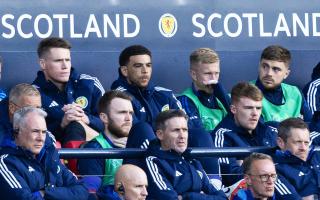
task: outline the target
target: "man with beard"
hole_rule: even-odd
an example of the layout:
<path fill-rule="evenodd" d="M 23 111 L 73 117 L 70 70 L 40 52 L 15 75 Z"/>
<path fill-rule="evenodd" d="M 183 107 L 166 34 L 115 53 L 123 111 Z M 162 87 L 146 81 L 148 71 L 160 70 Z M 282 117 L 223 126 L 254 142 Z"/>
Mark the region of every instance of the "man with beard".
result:
<path fill-rule="evenodd" d="M 320 182 L 320 156 L 319 152 L 315 150 L 313 146 L 310 146 L 310 133 L 307 124 L 302 120 L 298 118 L 290 118 L 281 122 L 278 129 L 278 138 L 277 142 L 280 149 L 276 151 L 274 157 L 274 161 L 276 164 L 276 169 L 279 175 L 283 176 L 288 182 L 287 186 L 293 186 L 299 195 L 296 199 L 318 199 L 320 192 L 319 186 Z"/>
<path fill-rule="evenodd" d="M 262 107 L 262 100 L 263 96 L 260 90 L 256 86 L 246 82 L 240 82 L 233 87 L 231 93 L 231 104 L 230 109 L 232 113 L 228 115 L 222 120 L 211 134 L 213 140 L 216 147 L 220 148 L 225 147 L 240 147 L 263 146 L 267 146 L 272 147 L 276 146 L 277 133 L 276 129 L 266 125 L 260 119 Z M 222 174 L 237 174 L 240 176 L 223 176 L 223 181 L 226 186 L 234 183 L 241 178 L 242 170 L 240 166 L 241 160 L 237 163 L 235 158 L 220 158 L 219 160 L 221 164 Z"/>
<path fill-rule="evenodd" d="M 303 116 L 305 121 L 310 121 L 312 116 L 309 108 L 303 96 L 297 87 L 282 82 L 288 77 L 290 71 L 289 65 L 290 67 L 291 56 L 290 51 L 285 48 L 281 46 L 276 45 L 272 45 L 264 49 L 261 55 L 259 66 L 259 76 L 255 83 L 257 87 L 261 90 L 264 96 L 263 101 L 262 116 L 266 122 L 271 121 L 275 121 L 279 122 L 287 118 L 292 117 L 298 117 Z"/>
<path fill-rule="evenodd" d="M 98 149 L 105 148 L 124 148 L 126 145 L 127 138 L 132 125 L 133 110 L 131 102 L 132 98 L 123 92 L 114 90 L 105 93 L 99 101 L 98 106 L 98 110 L 100 118 L 103 122 L 105 127 L 105 131 L 101 133 L 96 137 L 84 145 L 84 148 L 94 148 Z M 114 185 L 114 177 L 117 170 L 122 164 L 122 159 L 80 159 L 78 162 L 79 171 L 81 175 L 90 175 L 82 178 L 90 193 L 100 199 L 119 199 L 118 195 L 113 191 Z"/>
<path fill-rule="evenodd" d="M 196 127 L 200 127 L 204 128 L 208 131 L 212 131 L 219 122 L 226 116 L 229 109 L 230 103 L 230 98 L 227 94 L 222 87 L 222 85 L 218 82 L 220 74 L 220 60 L 218 54 L 213 50 L 209 48 L 199 48 L 191 53 L 190 58 L 190 75 L 192 79 L 192 86 L 184 91 L 178 98 L 187 114 L 189 117 L 188 125 L 189 128 Z"/>

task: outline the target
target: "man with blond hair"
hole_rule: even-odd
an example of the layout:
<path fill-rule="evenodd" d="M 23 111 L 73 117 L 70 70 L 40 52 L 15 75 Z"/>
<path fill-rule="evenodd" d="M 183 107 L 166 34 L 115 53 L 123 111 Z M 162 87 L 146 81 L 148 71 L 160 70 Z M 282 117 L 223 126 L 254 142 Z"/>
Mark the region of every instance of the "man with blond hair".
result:
<path fill-rule="evenodd" d="M 192 86 L 184 91 L 178 98 L 187 114 L 189 117 L 189 128 L 197 128 L 201 127 L 208 131 L 213 130 L 218 123 L 226 116 L 229 108 L 230 100 L 229 96 L 226 93 L 219 82 L 220 70 L 220 60 L 218 54 L 213 50 L 209 48 L 199 48 L 192 52 L 190 56 L 190 67 L 189 71 L 192 81 Z"/>

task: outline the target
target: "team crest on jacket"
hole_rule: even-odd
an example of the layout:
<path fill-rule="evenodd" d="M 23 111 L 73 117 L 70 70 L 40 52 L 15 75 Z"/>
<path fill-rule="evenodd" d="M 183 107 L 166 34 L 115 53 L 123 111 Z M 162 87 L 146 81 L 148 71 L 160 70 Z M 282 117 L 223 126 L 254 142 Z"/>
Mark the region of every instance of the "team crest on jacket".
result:
<path fill-rule="evenodd" d="M 159 28 L 160 32 L 163 36 L 168 38 L 174 36 L 177 31 L 178 25 L 177 26 L 177 22 L 176 18 L 171 14 L 167 13 L 161 16 L 159 20 Z"/>
<path fill-rule="evenodd" d="M 88 103 L 88 101 L 86 97 L 82 96 L 81 96 L 77 98 L 75 102 L 80 105 L 83 109 L 87 107 Z"/>
<path fill-rule="evenodd" d="M 161 112 L 169 110 L 169 104 L 167 104 L 162 107 Z"/>

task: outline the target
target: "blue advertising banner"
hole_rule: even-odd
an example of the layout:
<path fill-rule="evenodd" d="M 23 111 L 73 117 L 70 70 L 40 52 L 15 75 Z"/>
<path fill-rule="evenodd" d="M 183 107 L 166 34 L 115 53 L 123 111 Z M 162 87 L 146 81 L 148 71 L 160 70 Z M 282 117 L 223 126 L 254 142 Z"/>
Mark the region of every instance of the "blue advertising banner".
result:
<path fill-rule="evenodd" d="M 229 89 L 238 81 L 255 79 L 257 75 L 258 64 L 261 51 L 267 46 L 273 44 L 279 44 L 289 49 L 292 53 L 291 73 L 287 81 L 301 87 L 309 80 L 313 67 L 319 62 L 320 15 L 319 2 L 314 0 L 306 1 L 291 0 L 277 1 L 273 0 L 265 1 L 235 0 L 224 1 L 220 0 L 165 0 L 159 1 L 151 0 L 147 1 L 139 0 L 95 0 L 91 1 L 79 0 L 58 1 L 19 0 L 1 1 L 0 14 L 0 54 L 4 60 L 2 74 L 1 87 L 9 89 L 12 85 L 22 82 L 32 82 L 39 68 L 36 50 L 38 42 L 47 37 L 54 36 L 62 37 L 70 41 L 72 45 L 72 65 L 80 71 L 98 77 L 105 89 L 109 89 L 110 85 L 118 77 L 118 56 L 122 49 L 133 44 L 143 44 L 153 52 L 153 81 L 162 86 L 173 89 L 177 94 L 191 83 L 188 73 L 189 66 L 188 62 L 191 51 L 200 47 L 210 47 L 219 53 L 221 60 L 221 76 L 220 81 Z"/>

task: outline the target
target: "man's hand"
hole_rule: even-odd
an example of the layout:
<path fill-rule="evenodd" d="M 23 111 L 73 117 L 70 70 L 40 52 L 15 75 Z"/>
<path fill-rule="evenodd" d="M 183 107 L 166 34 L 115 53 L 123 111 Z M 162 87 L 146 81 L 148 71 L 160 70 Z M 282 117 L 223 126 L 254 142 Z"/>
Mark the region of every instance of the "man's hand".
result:
<path fill-rule="evenodd" d="M 76 104 L 77 103 L 74 103 L 65 105 L 64 106 L 62 109 L 65 113 L 61 123 L 61 127 L 64 128 L 71 122 L 74 121 L 82 121 L 86 124 L 90 123 L 89 122 L 88 116 L 85 114 L 80 105 Z"/>

